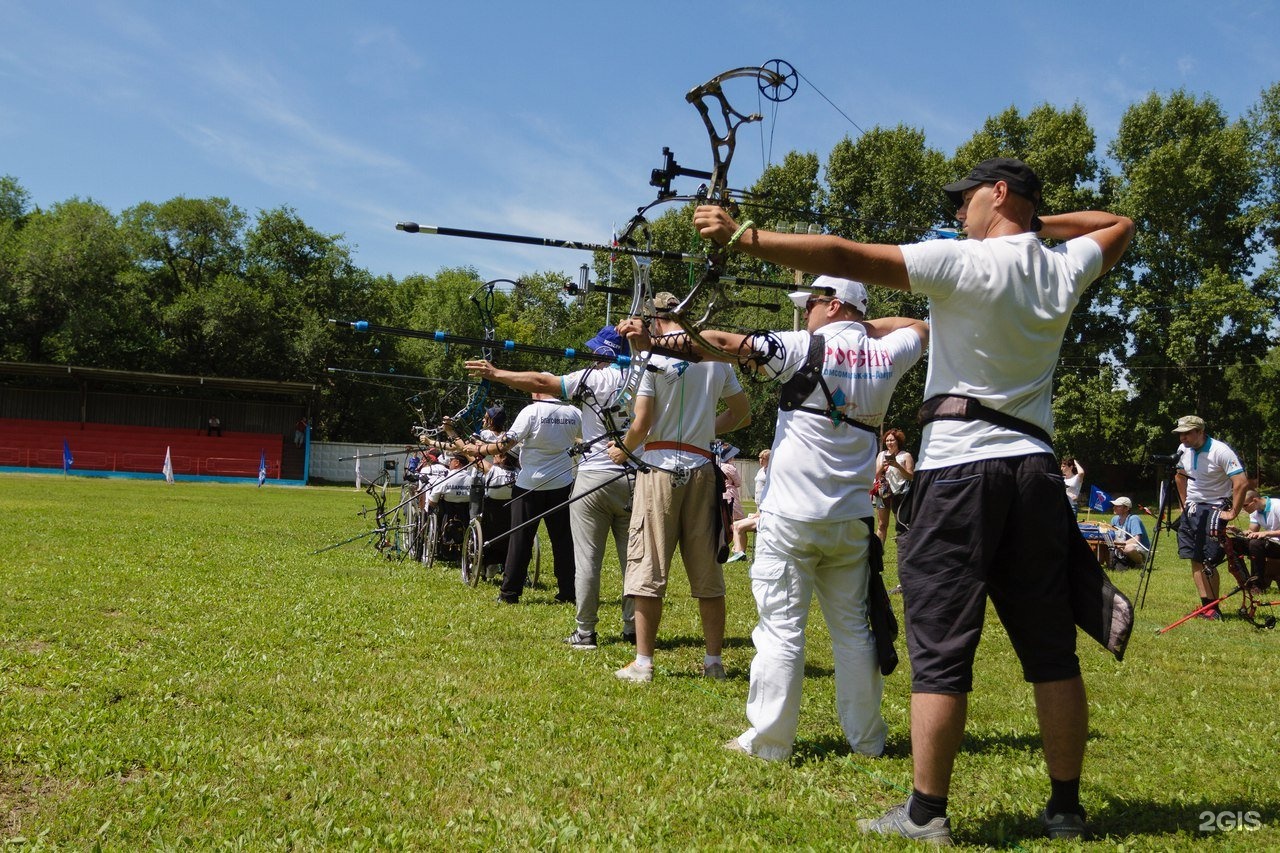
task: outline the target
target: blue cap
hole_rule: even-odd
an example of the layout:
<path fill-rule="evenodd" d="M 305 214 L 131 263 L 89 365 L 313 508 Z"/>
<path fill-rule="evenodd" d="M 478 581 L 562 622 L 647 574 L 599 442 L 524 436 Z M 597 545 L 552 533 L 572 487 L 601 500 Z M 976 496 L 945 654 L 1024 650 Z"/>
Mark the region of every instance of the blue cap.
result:
<path fill-rule="evenodd" d="M 494 406 L 487 409 L 485 413 L 491 422 L 495 431 L 501 430 L 505 427 L 506 421 L 505 409 L 500 406 Z"/>
<path fill-rule="evenodd" d="M 596 354 L 616 356 L 629 354 L 629 346 L 626 340 L 620 336 L 614 327 L 606 325 L 600 329 L 596 336 L 586 342 L 585 347 Z"/>

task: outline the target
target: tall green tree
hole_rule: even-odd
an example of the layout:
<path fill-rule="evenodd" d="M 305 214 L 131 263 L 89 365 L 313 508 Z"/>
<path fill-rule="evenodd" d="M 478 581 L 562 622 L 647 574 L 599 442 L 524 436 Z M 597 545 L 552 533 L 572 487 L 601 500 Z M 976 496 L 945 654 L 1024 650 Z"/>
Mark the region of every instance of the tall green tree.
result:
<path fill-rule="evenodd" d="M 1133 218 L 1138 228 L 1128 259 L 1132 272 L 1121 299 L 1131 312 L 1128 362 L 1135 368 L 1127 377 L 1134 392 L 1131 419 L 1139 425 L 1136 443 L 1162 449 L 1168 444 L 1167 425 L 1179 415 L 1195 411 L 1217 426 L 1217 434 L 1231 441 L 1228 392 L 1223 370 L 1243 359 L 1256 360 L 1267 351 L 1268 308 L 1248 278 L 1258 244 L 1249 205 L 1259 185 L 1258 165 L 1245 122 L 1229 120 L 1216 100 L 1179 91 L 1164 97 L 1154 93 L 1127 110 L 1109 152 L 1120 168 L 1114 183 L 1115 209 Z"/>
<path fill-rule="evenodd" d="M 73 199 L 28 215 L 16 241 L 12 286 L 14 315 L 20 330 L 20 348 L 15 354 L 22 360 L 132 369 L 146 362 L 143 354 L 156 346 L 156 325 L 149 300 L 125 276 L 130 264 L 130 255 L 113 213 L 95 202 Z"/>

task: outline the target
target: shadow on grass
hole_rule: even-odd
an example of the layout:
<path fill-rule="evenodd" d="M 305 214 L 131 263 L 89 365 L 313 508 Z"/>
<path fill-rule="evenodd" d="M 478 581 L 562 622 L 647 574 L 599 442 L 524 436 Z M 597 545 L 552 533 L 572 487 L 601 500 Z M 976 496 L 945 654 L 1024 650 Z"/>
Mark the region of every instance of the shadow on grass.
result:
<path fill-rule="evenodd" d="M 797 740 L 794 747 L 792 761 L 795 765 L 853 754 L 846 740 L 842 736 L 824 735 L 819 737 Z M 907 736 L 891 735 L 887 739 L 884 751 L 880 757 L 889 760 L 910 757 L 910 742 Z M 870 760 L 875 760 L 868 756 L 858 756 Z"/>
<path fill-rule="evenodd" d="M 1088 815 L 1089 840 L 1105 839 L 1121 842 L 1143 837 L 1150 841 L 1175 835 L 1206 841 L 1227 832 L 1233 840 L 1248 842 L 1250 834 L 1265 828 L 1273 830 L 1280 815 L 1280 802 L 1273 800 L 1251 803 L 1201 800 L 1182 802 L 1166 802 L 1136 798 L 1110 805 Z M 981 820 L 955 827 L 956 840 L 966 843 L 979 843 L 995 847 L 1018 848 L 1028 840 L 1043 838 L 1038 815 L 1003 810 L 986 814 Z"/>
<path fill-rule="evenodd" d="M 664 635 L 660 628 L 656 644 L 657 650 L 693 647 L 700 648 L 705 647 L 705 641 L 702 634 Z M 723 647 L 735 649 L 752 647 L 752 643 L 749 637 L 742 637 L 726 636 L 723 640 Z"/>

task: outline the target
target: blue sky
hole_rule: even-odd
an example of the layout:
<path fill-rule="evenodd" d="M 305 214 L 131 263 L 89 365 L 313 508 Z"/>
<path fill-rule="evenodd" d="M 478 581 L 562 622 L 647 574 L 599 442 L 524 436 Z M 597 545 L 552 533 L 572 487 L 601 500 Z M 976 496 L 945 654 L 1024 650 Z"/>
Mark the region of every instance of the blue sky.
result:
<path fill-rule="evenodd" d="M 94 199 L 116 212 L 143 201 L 223 195 L 251 214 L 286 204 L 322 233 L 343 234 L 359 265 L 377 274 L 433 273 L 446 266 L 474 266 L 487 279 L 551 269 L 571 272 L 587 258 L 579 253 L 398 233 L 397 220 L 599 242 L 654 195 L 647 181 L 667 145 L 686 167 L 707 168 L 710 150 L 698 115 L 682 98 L 688 89 L 727 69 L 783 57 L 808 80 L 761 132 L 743 131 L 730 183 L 744 187 L 791 148 L 826 155 L 841 138 L 875 125 L 922 128 L 930 144 L 949 154 L 989 116 L 1009 107 L 1082 104 L 1105 147 L 1127 106 L 1149 93 L 1183 89 L 1217 98 L 1231 117 L 1241 115 L 1280 74 L 1280 10 L 1275 2 L 878 3 L 844 2 L 546 2 L 396 3 L 202 2 L 0 0 L 0 174 L 14 175 L 42 208 L 74 196 Z"/>

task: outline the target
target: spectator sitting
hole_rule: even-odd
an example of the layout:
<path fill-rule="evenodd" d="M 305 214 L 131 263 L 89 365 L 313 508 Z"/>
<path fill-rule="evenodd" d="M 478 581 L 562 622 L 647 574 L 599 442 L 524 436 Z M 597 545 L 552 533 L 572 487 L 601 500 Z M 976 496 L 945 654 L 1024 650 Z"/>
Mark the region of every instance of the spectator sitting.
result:
<path fill-rule="evenodd" d="M 1260 495 L 1258 491 L 1250 489 L 1246 491 L 1243 508 L 1250 513 L 1247 537 L 1247 546 L 1251 567 L 1251 575 L 1258 591 L 1267 589 L 1276 573 L 1267 574 L 1267 559 L 1280 560 L 1280 500 Z"/>
<path fill-rule="evenodd" d="M 1131 513 L 1132 503 L 1128 497 L 1118 497 L 1112 502 L 1115 513 L 1110 522 L 1115 529 L 1113 536 L 1111 569 L 1126 569 L 1143 565 L 1149 552 L 1150 544 L 1145 527 L 1139 517 Z"/>
<path fill-rule="evenodd" d="M 221 438 L 222 434 L 221 420 L 216 416 L 212 416 L 208 419 L 207 430 L 207 436 L 211 437 L 215 435 Z"/>
<path fill-rule="evenodd" d="M 757 528 L 760 513 L 757 511 L 733 522 L 731 552 L 726 562 L 734 562 L 745 559 L 746 539 L 747 532 L 754 532 Z M 761 501 L 767 479 L 767 469 L 770 453 L 770 449 L 764 449 L 758 457 L 760 465 L 754 479 L 754 494 L 757 506 Z"/>

